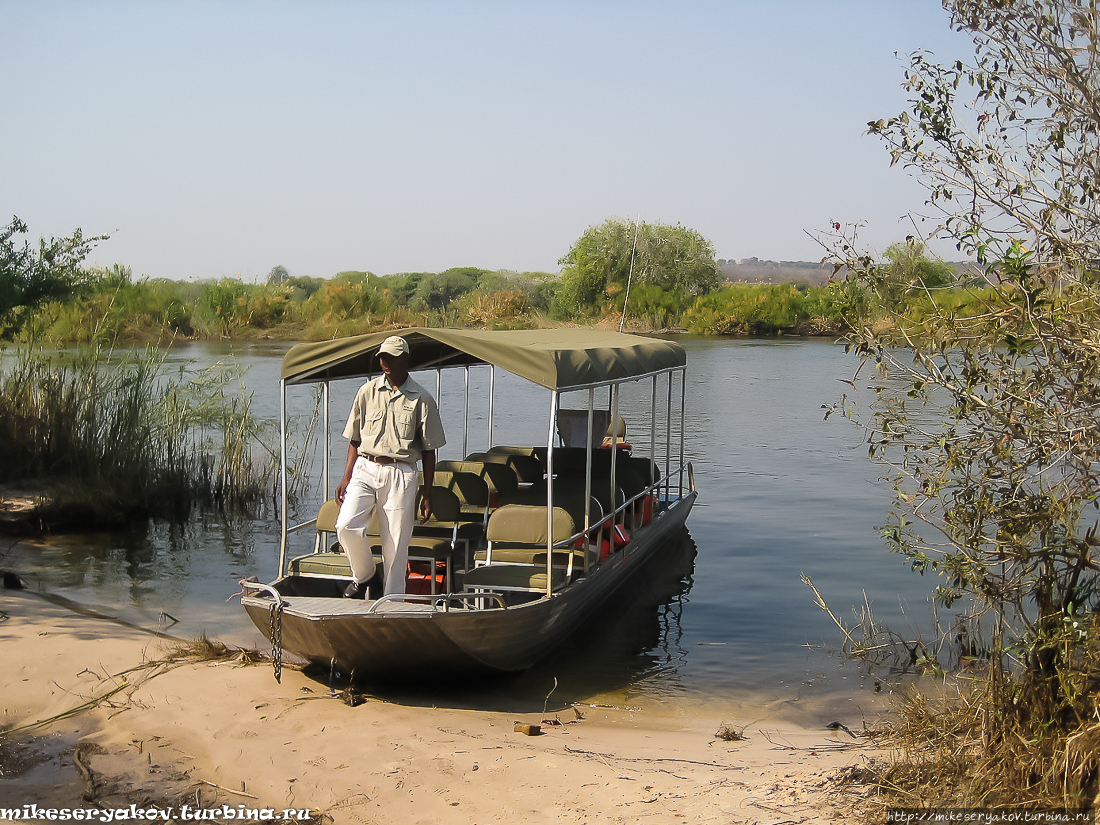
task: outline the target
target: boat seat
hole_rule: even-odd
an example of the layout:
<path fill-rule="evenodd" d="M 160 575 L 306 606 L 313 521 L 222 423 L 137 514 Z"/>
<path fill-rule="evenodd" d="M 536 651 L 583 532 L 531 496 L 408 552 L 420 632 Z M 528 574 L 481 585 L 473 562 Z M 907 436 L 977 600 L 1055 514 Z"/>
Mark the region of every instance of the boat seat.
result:
<path fill-rule="evenodd" d="M 306 575 L 351 578 L 350 563 L 347 556 L 341 552 L 320 552 L 291 559 L 290 566 L 290 575 Z"/>
<path fill-rule="evenodd" d="M 492 462 L 474 461 L 458 461 L 446 460 L 437 462 L 436 472 L 469 472 L 484 480 L 489 489 L 489 503 L 490 509 L 498 506 L 500 498 L 515 493 L 519 488 L 519 479 L 514 470 L 505 464 Z"/>
<path fill-rule="evenodd" d="M 476 473 L 462 471 L 441 471 L 437 470 L 434 475 L 434 486 L 444 487 L 452 491 L 458 497 L 461 509 L 459 521 L 481 523 L 482 529 L 475 537 L 479 538 L 483 534 L 483 526 L 487 523 L 489 511 L 490 491 L 486 480 Z M 423 484 L 423 473 L 421 477 Z"/>
<path fill-rule="evenodd" d="M 573 484 L 555 485 L 554 496 L 554 509 L 563 509 L 570 517 L 575 528 L 574 532 L 581 530 L 585 524 L 584 486 Z M 501 499 L 503 505 L 541 506 L 545 512 L 546 494 L 544 488 L 517 492 Z M 602 519 L 606 512 L 594 485 L 593 494 L 588 503 L 588 525 L 594 525 Z"/>
<path fill-rule="evenodd" d="M 546 567 L 546 551 L 544 547 L 537 551 L 528 546 L 511 546 L 499 544 L 490 549 L 475 551 L 475 564 L 479 566 L 490 563 L 490 556 L 493 563 L 521 564 Z M 584 553 L 584 547 L 564 549 L 554 551 L 553 566 L 569 569 L 570 561 L 569 557 L 570 553 L 577 559 L 583 559 Z"/>
<path fill-rule="evenodd" d="M 334 499 L 324 502 L 319 510 L 316 521 L 317 536 L 315 541 L 314 552 L 319 553 L 327 549 L 330 541 L 330 536 L 334 538 L 336 522 L 339 512 L 339 506 Z"/>
<path fill-rule="evenodd" d="M 479 567 L 465 573 L 464 586 L 467 591 L 485 590 L 500 591 L 543 592 L 547 591 L 547 577 L 546 570 L 524 565 L 501 564 Z M 568 582 L 568 577 L 565 571 L 556 567 L 552 569 L 553 580 L 552 590 L 558 590 Z"/>
<path fill-rule="evenodd" d="M 535 456 L 518 453 L 486 452 L 479 452 L 468 455 L 464 460 L 492 464 L 501 464 L 512 469 L 521 483 L 530 484 L 538 481 L 544 477 L 543 466 Z"/>
<path fill-rule="evenodd" d="M 539 456 L 536 447 L 529 446 L 496 445 L 489 448 L 486 452 L 492 455 L 498 454 L 528 456 L 534 458 L 538 463 L 540 476 L 545 476 L 545 465 Z"/>
<path fill-rule="evenodd" d="M 572 517 L 562 508 L 554 507 L 552 514 L 552 538 L 547 535 L 548 520 L 546 506 L 522 505 L 504 505 L 491 514 L 486 534 L 488 544 L 486 564 L 469 571 L 464 576 L 464 589 L 468 591 L 487 590 L 514 591 L 546 591 L 548 583 L 545 563 L 548 543 L 557 543 L 570 538 L 575 532 Z M 566 550 L 561 554 L 566 557 L 567 567 L 552 567 L 550 585 L 552 591 L 564 586 L 571 578 L 574 554 Z M 499 561 L 492 556 L 496 550 L 518 553 L 526 551 L 532 560 L 540 553 L 543 564 L 540 568 L 532 562 Z"/>

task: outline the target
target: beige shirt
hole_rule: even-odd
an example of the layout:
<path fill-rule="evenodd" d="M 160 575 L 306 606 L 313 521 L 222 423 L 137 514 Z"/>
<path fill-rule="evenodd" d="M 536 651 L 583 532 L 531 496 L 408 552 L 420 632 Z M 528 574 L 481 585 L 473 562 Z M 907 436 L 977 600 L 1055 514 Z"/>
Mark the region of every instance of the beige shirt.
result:
<path fill-rule="evenodd" d="M 359 455 L 387 456 L 412 463 L 419 461 L 423 451 L 437 449 L 445 444 L 445 436 L 435 399 L 410 377 L 399 389 L 392 388 L 384 375 L 364 383 L 357 393 L 343 436 L 353 442 L 360 442 Z"/>

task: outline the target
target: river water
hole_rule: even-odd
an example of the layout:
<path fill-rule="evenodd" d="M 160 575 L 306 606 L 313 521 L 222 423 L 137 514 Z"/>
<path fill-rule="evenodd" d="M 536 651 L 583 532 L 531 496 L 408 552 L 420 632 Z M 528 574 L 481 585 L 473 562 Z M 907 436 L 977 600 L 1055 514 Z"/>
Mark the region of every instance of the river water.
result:
<path fill-rule="evenodd" d="M 799 578 L 805 572 L 845 620 L 868 598 L 876 618 L 910 634 L 929 630 L 931 582 L 909 571 L 900 557 L 889 554 L 874 527 L 883 523 L 892 499 L 879 467 L 868 458 L 863 431 L 839 415 L 824 419 L 822 407 L 839 400 L 856 365 L 840 346 L 821 340 L 724 340 L 683 338 L 688 354 L 686 449 L 701 493 L 673 562 L 632 585 L 630 598 L 606 611 L 574 641 L 570 654 L 557 656 L 523 675 L 464 690 L 451 686 L 430 701 L 514 707 L 542 701 L 557 679 L 554 700 L 707 708 L 718 714 L 782 708 L 812 716 L 876 705 L 873 675 L 837 654 L 842 636 Z M 176 529 L 155 522 L 126 532 L 33 540 L 0 548 L 0 568 L 17 570 L 34 588 L 57 593 L 119 617 L 185 637 L 205 634 L 258 647 L 265 644 L 232 596 L 241 577 L 273 578 L 278 564 L 277 516 L 273 507 L 263 518 L 229 523 L 208 516 Z M 257 416 L 277 418 L 279 361 L 286 345 L 187 344 L 173 349 L 169 366 L 231 360 L 243 366 Z M 485 370 L 471 373 L 471 430 L 463 439 L 461 371 L 445 379 L 441 392 L 448 437 L 441 459 L 485 448 Z M 495 443 L 544 442 L 548 395 L 523 403 L 511 402 L 512 379 L 498 376 Z M 292 520 L 312 517 L 324 493 L 318 483 L 300 495 Z M 340 431 L 355 386 L 333 390 L 333 430 Z M 628 424 L 642 416 L 640 402 L 627 390 L 621 411 Z M 295 413 L 308 417 L 312 394 L 303 388 L 290 394 Z M 331 454 L 338 475 L 346 446 L 338 440 Z M 306 464 L 314 478 L 321 474 L 319 457 Z M 420 379 L 435 394 L 435 374 Z M 304 534 L 296 550 L 309 550 Z"/>

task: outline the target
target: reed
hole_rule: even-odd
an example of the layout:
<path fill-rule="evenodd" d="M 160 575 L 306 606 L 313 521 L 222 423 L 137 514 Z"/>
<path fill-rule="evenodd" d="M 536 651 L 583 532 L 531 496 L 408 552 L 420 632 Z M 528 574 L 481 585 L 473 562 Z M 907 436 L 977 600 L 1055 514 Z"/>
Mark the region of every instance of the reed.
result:
<path fill-rule="evenodd" d="M 1100 725 L 1095 702 L 1090 702 L 1089 713 L 1066 724 L 1063 707 L 1047 718 L 1030 710 L 1017 680 L 955 679 L 944 688 L 936 685 L 913 686 L 898 693 L 894 717 L 870 731 L 875 740 L 896 750 L 897 757 L 878 769 L 876 779 L 886 801 L 898 807 L 991 807 L 1030 810 L 1060 808 L 1081 810 L 1095 808 L 1100 799 Z"/>
<path fill-rule="evenodd" d="M 261 447 L 266 426 L 251 414 L 251 399 L 240 387 L 240 375 L 222 364 L 204 369 L 167 374 L 164 368 L 165 349 L 152 347 L 143 351 L 117 353 L 96 343 L 75 353 L 45 352 L 32 343 L 18 346 L 0 376 L 0 481 L 48 481 L 55 491 L 54 504 L 45 519 L 100 525 L 153 515 L 182 520 L 194 505 L 228 511 L 247 511 L 259 505 L 270 486 L 273 462 Z"/>
<path fill-rule="evenodd" d="M 791 284 L 774 285 L 766 284 L 736 284 L 720 289 L 698 298 L 684 314 L 684 324 L 694 333 L 708 335 L 765 335 L 785 332 L 826 331 L 838 328 L 839 308 L 834 305 L 829 291 L 822 288 L 809 288 L 804 291 Z"/>

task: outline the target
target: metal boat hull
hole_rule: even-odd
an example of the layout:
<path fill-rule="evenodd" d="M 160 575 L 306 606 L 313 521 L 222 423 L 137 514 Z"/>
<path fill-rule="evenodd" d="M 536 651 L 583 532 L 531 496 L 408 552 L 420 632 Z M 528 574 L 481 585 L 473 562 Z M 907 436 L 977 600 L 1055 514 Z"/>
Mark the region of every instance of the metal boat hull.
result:
<path fill-rule="evenodd" d="M 432 610 L 426 608 L 413 612 L 367 612 L 370 603 L 332 598 L 286 596 L 281 614 L 273 624 L 274 600 L 269 596 L 248 595 L 242 603 L 255 624 L 271 641 L 273 633 L 281 633 L 281 649 L 316 664 L 335 667 L 358 678 L 469 671 L 522 671 L 550 653 L 629 581 L 641 567 L 659 558 L 674 533 L 682 528 L 696 498 L 694 490 L 675 501 L 634 534 L 630 542 L 591 570 L 589 574 L 550 597 L 502 609 Z M 272 586 L 278 591 L 288 589 L 289 579 L 281 579 Z"/>

